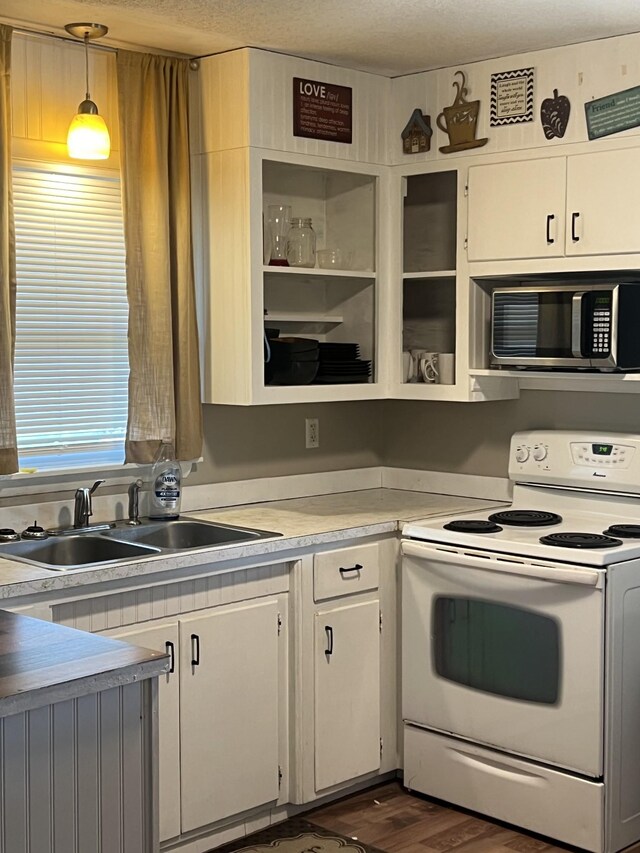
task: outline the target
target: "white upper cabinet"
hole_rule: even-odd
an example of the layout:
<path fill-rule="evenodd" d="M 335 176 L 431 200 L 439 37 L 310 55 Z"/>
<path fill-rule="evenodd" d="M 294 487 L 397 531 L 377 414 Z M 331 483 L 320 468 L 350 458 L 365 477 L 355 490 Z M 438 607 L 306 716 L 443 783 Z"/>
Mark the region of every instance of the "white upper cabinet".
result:
<path fill-rule="evenodd" d="M 567 169 L 567 202 L 566 255 L 622 254 L 640 252 L 640 149 L 625 149 L 614 151 L 581 154 L 569 157 Z"/>
<path fill-rule="evenodd" d="M 469 206 L 468 233 L 468 260 L 475 261 L 506 260 L 562 256 L 564 252 L 566 161 L 563 157 L 474 166 L 469 169 L 468 184 Z"/>
<path fill-rule="evenodd" d="M 470 262 L 640 253 L 640 207 L 637 202 L 640 195 L 640 149 L 624 149 L 559 157 L 474 166 L 469 168 L 468 258 Z"/>

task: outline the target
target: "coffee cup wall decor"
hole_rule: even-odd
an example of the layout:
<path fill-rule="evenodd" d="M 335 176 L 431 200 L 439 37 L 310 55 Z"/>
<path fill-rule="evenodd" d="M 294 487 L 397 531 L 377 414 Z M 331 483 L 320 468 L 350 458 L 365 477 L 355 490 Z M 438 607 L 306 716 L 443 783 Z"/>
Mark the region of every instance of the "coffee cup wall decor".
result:
<path fill-rule="evenodd" d="M 440 152 L 445 153 L 467 150 L 483 146 L 488 142 L 488 138 L 476 139 L 476 130 L 480 104 L 479 100 L 469 102 L 465 99 L 468 92 L 466 85 L 466 77 L 462 71 L 457 71 L 455 76 L 461 75 L 461 81 L 455 80 L 452 85 L 456 88 L 456 96 L 452 105 L 443 108 L 442 112 L 437 116 L 437 126 L 448 135 L 450 144 L 439 148 Z"/>

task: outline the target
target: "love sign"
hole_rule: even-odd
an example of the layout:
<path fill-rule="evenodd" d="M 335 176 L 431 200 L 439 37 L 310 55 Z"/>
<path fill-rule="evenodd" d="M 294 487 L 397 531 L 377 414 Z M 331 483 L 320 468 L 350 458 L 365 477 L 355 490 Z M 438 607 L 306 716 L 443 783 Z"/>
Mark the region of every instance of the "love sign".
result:
<path fill-rule="evenodd" d="M 293 132 L 295 136 L 352 144 L 352 88 L 294 77 L 293 82 Z"/>

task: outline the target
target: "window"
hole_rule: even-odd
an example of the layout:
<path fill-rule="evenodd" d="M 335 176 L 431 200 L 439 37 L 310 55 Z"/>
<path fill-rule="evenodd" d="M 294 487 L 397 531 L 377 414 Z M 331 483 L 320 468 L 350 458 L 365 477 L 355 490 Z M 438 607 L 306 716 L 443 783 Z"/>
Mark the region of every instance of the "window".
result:
<path fill-rule="evenodd" d="M 123 462 L 127 413 L 128 359 L 127 338 L 128 308 L 126 292 L 125 255 L 119 177 L 109 172 L 100 175 L 79 169 L 22 163 L 14 164 L 13 177 L 17 267 L 15 390 L 18 446 L 21 469 L 49 470 L 89 466 L 96 468 Z"/>

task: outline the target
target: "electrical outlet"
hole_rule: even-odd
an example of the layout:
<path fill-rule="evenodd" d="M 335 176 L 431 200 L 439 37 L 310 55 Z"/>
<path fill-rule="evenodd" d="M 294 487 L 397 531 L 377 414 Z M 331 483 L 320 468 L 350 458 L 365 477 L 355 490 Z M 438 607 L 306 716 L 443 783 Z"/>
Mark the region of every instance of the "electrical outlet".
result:
<path fill-rule="evenodd" d="M 307 418 L 305 421 L 305 445 L 306 449 L 319 448 L 319 418 Z"/>

